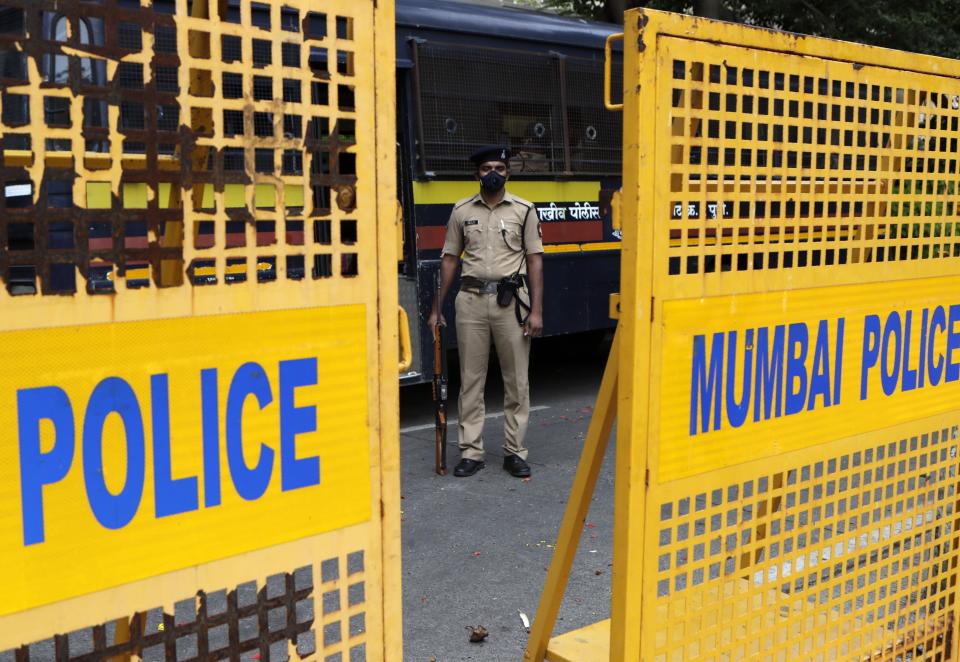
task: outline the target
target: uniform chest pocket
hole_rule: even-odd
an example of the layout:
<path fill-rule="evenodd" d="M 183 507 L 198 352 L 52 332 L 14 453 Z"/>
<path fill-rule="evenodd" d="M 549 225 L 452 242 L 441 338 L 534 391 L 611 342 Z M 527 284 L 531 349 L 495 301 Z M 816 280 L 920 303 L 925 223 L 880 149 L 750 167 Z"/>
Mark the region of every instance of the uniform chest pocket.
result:
<path fill-rule="evenodd" d="M 523 250 L 523 224 L 510 220 L 503 220 L 499 231 L 502 236 L 504 241 L 509 249 L 515 252 L 519 252 Z"/>
<path fill-rule="evenodd" d="M 464 233 L 464 244 L 466 248 L 475 249 L 483 246 L 484 238 L 484 228 L 479 223 L 475 222 L 471 223 L 468 221 L 464 226 L 463 235 Z"/>

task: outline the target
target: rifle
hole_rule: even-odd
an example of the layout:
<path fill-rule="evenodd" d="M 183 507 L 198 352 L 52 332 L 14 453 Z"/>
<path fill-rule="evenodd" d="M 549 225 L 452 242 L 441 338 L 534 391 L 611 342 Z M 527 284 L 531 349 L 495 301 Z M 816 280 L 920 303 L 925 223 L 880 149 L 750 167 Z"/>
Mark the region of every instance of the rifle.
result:
<path fill-rule="evenodd" d="M 438 475 L 445 475 L 447 466 L 446 459 L 447 424 L 446 413 L 447 388 L 446 351 L 443 333 L 443 326 L 438 323 L 434 329 L 434 359 L 433 398 L 435 406 L 435 470 Z M 437 295 L 435 301 L 439 312 L 442 308 L 442 303 L 439 299 L 439 273 Z"/>

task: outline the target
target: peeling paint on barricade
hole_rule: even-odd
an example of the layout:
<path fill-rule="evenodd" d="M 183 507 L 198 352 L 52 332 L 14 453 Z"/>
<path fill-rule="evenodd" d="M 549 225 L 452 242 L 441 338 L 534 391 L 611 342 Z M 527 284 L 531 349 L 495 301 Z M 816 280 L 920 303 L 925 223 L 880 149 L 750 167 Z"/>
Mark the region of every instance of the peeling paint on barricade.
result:
<path fill-rule="evenodd" d="M 301 234 L 307 216 L 329 216 L 334 194 L 338 209 L 348 214 L 356 208 L 356 119 L 332 116 L 310 117 L 310 106 L 335 106 L 343 114 L 355 111 L 354 54 L 338 34 L 337 61 L 325 61 L 323 67 L 337 66 L 337 78 L 321 67 L 297 77 L 263 68 L 275 62 L 297 67 L 307 52 L 298 44 L 254 40 L 269 47 L 255 67 L 254 81 L 270 85 L 269 104 L 249 104 L 243 77 L 229 66 L 241 58 L 240 35 L 221 34 L 222 87 L 206 68 L 184 68 L 184 57 L 195 52 L 209 60 L 214 33 L 179 26 L 175 14 L 147 7 L 132 9 L 113 0 L 102 4 L 10 1 L 3 10 L 17 28 L 0 35 L 0 48 L 6 43 L 23 59 L 23 79 L 6 87 L 3 118 L 5 166 L 0 170 L 0 187 L 29 186 L 28 194 L 8 203 L 8 195 L 0 195 L 0 239 L 15 240 L 9 252 L 0 253 L 0 276 L 13 294 L 72 294 L 78 290 L 75 271 L 85 280 L 90 294 L 113 294 L 118 277 L 130 288 L 182 285 L 185 268 L 184 246 L 190 236 L 214 238 L 213 226 L 225 222 L 229 236 L 244 236 L 248 224 L 259 237 L 275 236 L 278 222 Z M 49 137 L 17 132 L 44 122 Z M 209 18 L 210 8 L 197 2 L 194 18 Z M 29 167 L 13 165 L 21 153 L 32 154 Z M 195 250 L 214 247 L 207 239 L 193 241 Z M 196 259 L 187 259 L 186 272 L 192 276 Z M 213 281 L 198 279 L 193 285 L 206 285 Z M 198 223 L 203 232 L 189 232 Z"/>
<path fill-rule="evenodd" d="M 182 263 L 182 250 L 147 237 L 164 237 L 164 223 L 183 223 L 182 211 L 160 212 L 154 199 L 139 212 L 126 211 L 118 197 L 123 186 L 141 184 L 155 189 L 163 182 L 172 189 L 178 184 L 175 175 L 162 175 L 156 159 L 165 122 L 153 115 L 163 108 L 179 109 L 175 88 L 159 93 L 153 77 L 143 75 L 149 64 L 129 59 L 132 50 L 116 39 L 124 25 L 128 32 L 154 34 L 156 24 L 174 30 L 174 18 L 151 11 L 110 10 L 77 2 L 5 3 L 8 20 L 20 15 L 23 28 L 15 42 L 25 57 L 24 81 L 36 86 L 35 74 L 47 94 L 41 98 L 26 85 L 11 85 L 5 100 L 5 109 L 15 96 L 26 99 L 24 125 L 44 123 L 49 131 L 4 135 L 4 160 L 9 150 L 30 150 L 35 156 L 27 173 L 4 169 L 0 178 L 4 183 L 22 177 L 37 189 L 28 204 L 11 211 L 5 195 L 0 200 L 0 209 L 6 210 L 0 225 L 16 225 L 21 241 L 6 259 L 0 256 L 0 275 L 9 287 L 36 291 L 38 278 L 42 294 L 76 292 L 74 268 L 87 280 L 90 293 L 113 292 L 111 275 L 115 266 L 122 277 L 131 266 L 152 265 L 155 282 L 161 286 L 160 267 L 162 262 Z M 109 115 L 119 109 L 116 136 L 124 136 L 124 144 L 138 143 L 142 172 L 106 172 L 103 168 L 120 156 L 122 150 L 110 147 Z M 155 75 L 165 67 L 175 73 L 181 63 L 175 49 L 156 53 L 152 61 Z M 103 184 L 111 190 L 109 205 L 89 204 L 90 186 Z M 130 277 L 127 285 L 139 287 L 143 279 Z M 89 239 L 113 237 L 111 245 Z M 140 108 L 140 119 L 134 117 L 134 108 Z M 91 211 L 104 206 L 112 211 Z"/>

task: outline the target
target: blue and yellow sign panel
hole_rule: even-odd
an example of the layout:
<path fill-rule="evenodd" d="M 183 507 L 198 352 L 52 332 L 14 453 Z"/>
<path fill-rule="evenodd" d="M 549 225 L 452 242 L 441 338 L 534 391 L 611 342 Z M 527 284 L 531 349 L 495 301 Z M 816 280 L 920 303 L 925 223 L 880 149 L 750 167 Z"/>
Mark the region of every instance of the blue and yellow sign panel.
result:
<path fill-rule="evenodd" d="M 895 282 L 882 285 L 846 286 L 708 299 L 694 302 L 670 301 L 664 307 L 664 363 L 660 417 L 662 423 L 658 475 L 664 482 L 740 463 L 746 457 L 754 459 L 772 456 L 872 430 L 956 410 L 960 378 L 960 279 L 942 278 L 933 280 Z"/>
<path fill-rule="evenodd" d="M 0 502 L 7 504 L 0 518 L 0 565 L 10 571 L 1 615 L 367 521 L 371 515 L 366 318 L 364 305 L 162 320 L 3 333 L 0 354 L 4 369 L 0 384 Z"/>

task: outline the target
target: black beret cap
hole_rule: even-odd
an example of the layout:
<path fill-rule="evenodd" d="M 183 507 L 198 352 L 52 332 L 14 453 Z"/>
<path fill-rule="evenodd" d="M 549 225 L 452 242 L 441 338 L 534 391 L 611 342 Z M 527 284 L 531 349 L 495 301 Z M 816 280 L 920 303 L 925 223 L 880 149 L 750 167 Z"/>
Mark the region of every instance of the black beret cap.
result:
<path fill-rule="evenodd" d="M 501 161 L 507 164 L 510 157 L 510 148 L 500 145 L 488 145 L 482 147 L 477 150 L 468 158 L 478 166 L 489 161 Z"/>

